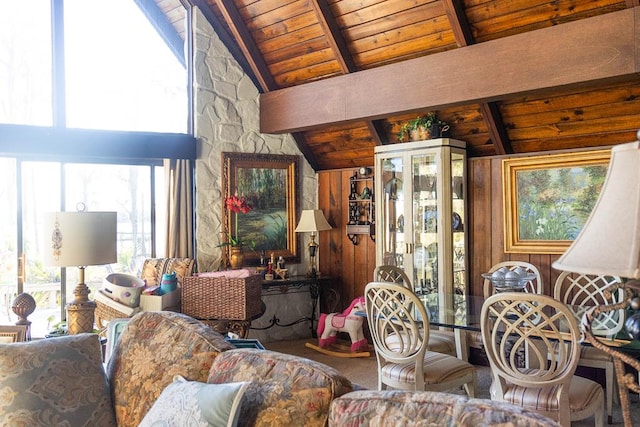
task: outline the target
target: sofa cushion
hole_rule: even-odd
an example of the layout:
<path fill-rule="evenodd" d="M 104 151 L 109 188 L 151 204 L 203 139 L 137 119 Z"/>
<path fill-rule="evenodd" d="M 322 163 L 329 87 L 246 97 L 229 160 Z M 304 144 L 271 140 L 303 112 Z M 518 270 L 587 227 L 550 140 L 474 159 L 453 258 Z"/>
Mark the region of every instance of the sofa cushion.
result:
<path fill-rule="evenodd" d="M 266 350 L 246 349 L 237 349 L 220 354 L 214 361 L 207 382 L 216 384 L 243 381 L 252 381 L 245 395 L 239 425 L 248 426 L 258 425 L 322 426 L 326 424 L 330 402 L 335 398 L 352 390 L 351 382 L 334 369 L 326 365 L 303 358 Z"/>
<path fill-rule="evenodd" d="M 390 425 L 416 425 L 418 420 L 420 425 L 439 426 L 474 427 L 482 425 L 500 425 L 516 427 L 544 427 L 559 426 L 558 423 L 542 415 L 511 404 L 483 399 L 476 399 L 461 395 L 438 392 L 422 391 L 418 392 L 393 390 L 377 391 L 368 390 L 349 393 L 333 401 L 330 408 L 329 427 L 347 426 L 352 427 L 360 427 Z"/>
<path fill-rule="evenodd" d="M 196 320 L 183 314 L 165 311 L 160 312 L 142 312 L 132 318 L 122 332 L 109 360 L 107 369 L 117 422 L 122 427 L 138 425 L 166 387 L 173 382 L 174 376 L 179 375 L 190 381 L 205 382 L 212 363 L 218 353 L 235 348 L 225 341 L 223 336 Z"/>
<path fill-rule="evenodd" d="M 142 421 L 139 427 L 149 427 L 162 425 L 169 426 L 198 426 L 196 425 L 227 427 L 236 427 L 243 397 L 249 383 L 247 382 L 220 384 L 209 384 L 185 380 L 182 376 L 177 376 L 174 380 L 163 392 Z"/>
<path fill-rule="evenodd" d="M 94 334 L 78 334 L 22 343 L 0 344 L 0 426 L 33 425 L 116 426 L 107 380 L 102 363 L 102 352 L 98 336 Z"/>

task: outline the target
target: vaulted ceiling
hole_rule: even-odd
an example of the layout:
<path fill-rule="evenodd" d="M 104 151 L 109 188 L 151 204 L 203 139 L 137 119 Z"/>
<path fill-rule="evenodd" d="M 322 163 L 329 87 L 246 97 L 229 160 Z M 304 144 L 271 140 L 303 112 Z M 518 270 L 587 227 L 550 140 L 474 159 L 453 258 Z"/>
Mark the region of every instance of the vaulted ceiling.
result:
<path fill-rule="evenodd" d="M 305 157 L 317 171 L 373 165 L 374 146 L 397 142 L 397 134 L 403 122 L 432 111 L 451 125 L 450 136 L 467 142 L 471 157 L 613 145 L 633 141 L 640 126 L 640 0 L 238 0 L 190 0 L 201 9 L 228 48 L 252 78 L 261 93 L 261 127 L 269 132 L 291 132 Z M 154 0 L 178 33 L 183 32 L 181 0 Z M 347 107 L 331 96 L 350 100 Z M 338 111 L 342 109 L 358 109 L 358 113 Z M 574 64 L 579 69 L 565 75 Z"/>

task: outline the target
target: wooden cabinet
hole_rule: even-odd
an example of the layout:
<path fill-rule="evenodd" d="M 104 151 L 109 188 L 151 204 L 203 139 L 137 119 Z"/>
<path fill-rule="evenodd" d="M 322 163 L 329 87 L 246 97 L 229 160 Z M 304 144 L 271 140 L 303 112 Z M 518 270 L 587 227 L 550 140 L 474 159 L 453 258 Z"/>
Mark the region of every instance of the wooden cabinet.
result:
<path fill-rule="evenodd" d="M 375 211 L 374 176 L 369 168 L 361 168 L 360 171 L 355 171 L 350 179 L 350 187 L 348 221 L 346 228 L 346 233 L 350 241 L 356 246 L 360 235 L 374 239 L 375 231 Z"/>
<path fill-rule="evenodd" d="M 376 229 L 376 265 L 395 265 L 403 268 L 412 280 L 415 291 L 430 310 L 444 322 L 454 315 L 458 305 L 463 301 L 468 291 L 466 218 L 466 154 L 464 142 L 447 138 L 436 139 L 375 147 Z"/>

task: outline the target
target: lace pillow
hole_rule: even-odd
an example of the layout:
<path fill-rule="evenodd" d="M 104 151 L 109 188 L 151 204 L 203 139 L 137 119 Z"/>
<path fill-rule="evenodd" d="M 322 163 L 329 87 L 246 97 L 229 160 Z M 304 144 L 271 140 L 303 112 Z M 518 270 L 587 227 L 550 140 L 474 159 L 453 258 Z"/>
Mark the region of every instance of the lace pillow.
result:
<path fill-rule="evenodd" d="M 219 426 L 236 427 L 238 420 L 243 396 L 250 382 L 242 382 L 218 384 L 209 384 L 186 380 L 180 376 L 176 376 L 173 383 L 166 387 L 142 421 L 139 427 L 165 426 L 173 426 L 177 427 L 184 426 Z"/>

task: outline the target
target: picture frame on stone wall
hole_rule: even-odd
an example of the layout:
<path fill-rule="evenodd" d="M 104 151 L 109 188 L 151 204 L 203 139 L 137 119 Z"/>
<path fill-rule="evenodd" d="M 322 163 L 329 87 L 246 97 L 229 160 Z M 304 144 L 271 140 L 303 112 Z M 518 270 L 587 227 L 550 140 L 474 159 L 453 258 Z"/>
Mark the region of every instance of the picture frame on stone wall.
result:
<path fill-rule="evenodd" d="M 595 204 L 606 176 L 610 157 L 610 149 L 575 152 L 503 159 L 502 164 L 503 179 L 504 225 L 504 249 L 506 253 L 549 254 L 563 254 L 579 233 Z"/>
<path fill-rule="evenodd" d="M 233 195 L 244 196 L 252 208 L 247 214 L 237 214 L 237 234 L 235 217 L 225 208 L 224 202 L 222 208 L 223 242 L 227 241 L 229 235 L 238 235 L 243 242 L 244 266 L 259 265 L 260 255 L 263 250 L 268 259 L 272 253 L 277 260 L 281 255 L 287 263 L 300 263 L 299 238 L 295 231 L 296 223 L 300 210 L 300 200 L 298 192 L 300 156 L 252 153 L 224 152 L 222 156 L 222 194 L 225 200 Z M 228 251 L 223 251 L 223 261 L 226 265 Z"/>

